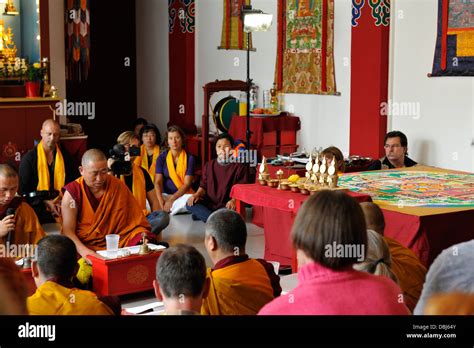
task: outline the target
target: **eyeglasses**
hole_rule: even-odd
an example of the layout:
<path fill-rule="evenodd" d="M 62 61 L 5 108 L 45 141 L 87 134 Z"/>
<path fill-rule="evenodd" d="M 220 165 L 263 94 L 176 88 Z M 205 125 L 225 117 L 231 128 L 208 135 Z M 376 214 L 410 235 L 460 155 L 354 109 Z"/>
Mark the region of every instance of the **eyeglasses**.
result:
<path fill-rule="evenodd" d="M 401 147 L 401 145 L 399 144 L 392 144 L 394 145 L 385 144 L 384 147 L 386 149 L 392 149 L 390 148 L 397 149 Z"/>

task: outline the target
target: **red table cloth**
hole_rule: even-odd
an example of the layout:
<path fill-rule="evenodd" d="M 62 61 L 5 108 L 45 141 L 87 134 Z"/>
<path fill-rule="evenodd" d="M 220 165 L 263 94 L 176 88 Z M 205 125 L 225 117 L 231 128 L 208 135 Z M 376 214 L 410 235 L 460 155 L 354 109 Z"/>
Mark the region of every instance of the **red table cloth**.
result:
<path fill-rule="evenodd" d="M 299 209 L 304 202 L 310 196 L 305 196 L 299 193 L 294 193 L 290 191 L 282 191 L 257 184 L 250 184 L 246 185 L 241 184 L 232 186 L 231 197 L 238 201 L 238 211 L 242 212 L 241 202 L 263 207 L 264 216 L 265 251 L 264 258 L 269 261 L 276 261 L 283 265 L 292 265 L 293 271 L 296 271 L 296 260 L 293 249 L 291 244 L 290 235 L 294 220 Z M 356 199 L 360 202 L 366 202 L 371 201 L 370 195 L 361 194 L 348 191 L 347 193 Z"/>

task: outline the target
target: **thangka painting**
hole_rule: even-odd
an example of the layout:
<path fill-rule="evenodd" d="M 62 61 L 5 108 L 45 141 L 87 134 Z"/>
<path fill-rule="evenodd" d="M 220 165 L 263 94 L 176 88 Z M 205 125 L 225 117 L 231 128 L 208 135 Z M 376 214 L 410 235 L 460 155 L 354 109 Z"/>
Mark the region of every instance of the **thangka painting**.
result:
<path fill-rule="evenodd" d="M 474 76 L 474 0 L 438 0 L 438 31 L 433 70 L 431 76 Z"/>
<path fill-rule="evenodd" d="M 474 208 L 474 174 L 462 174 L 439 172 L 411 171 L 382 171 L 378 172 L 370 172 L 354 174 L 346 174 L 340 177 L 337 185 L 347 188 L 352 191 L 370 195 L 375 203 L 390 205 L 412 207 L 449 207 Z"/>
<path fill-rule="evenodd" d="M 284 93 L 321 94 L 337 94 L 336 89 L 334 65 L 334 0 L 280 0 L 278 11 L 278 46 L 276 70 L 276 78 L 278 89 Z"/>
<path fill-rule="evenodd" d="M 223 23 L 222 28 L 221 43 L 218 49 L 247 50 L 247 34 L 243 30 L 243 22 L 241 18 L 241 10 L 244 5 L 251 5 L 250 0 L 223 0 L 224 6 Z M 253 51 L 252 44 L 252 35 L 250 35 L 250 44 L 249 48 Z"/>
<path fill-rule="evenodd" d="M 66 62 L 67 70 L 66 79 L 80 82 L 83 80 L 87 80 L 90 67 L 90 50 L 91 46 L 90 37 L 90 0 L 65 0 L 66 16 L 65 24 L 66 26 Z"/>

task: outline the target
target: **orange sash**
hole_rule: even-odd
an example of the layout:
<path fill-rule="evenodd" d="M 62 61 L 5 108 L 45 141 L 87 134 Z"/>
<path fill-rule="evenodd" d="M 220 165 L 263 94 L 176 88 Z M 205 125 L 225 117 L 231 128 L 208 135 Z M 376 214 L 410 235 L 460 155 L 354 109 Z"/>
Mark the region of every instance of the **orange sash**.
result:
<path fill-rule="evenodd" d="M 81 242 L 94 251 L 106 249 L 105 235 L 110 234 L 116 234 L 120 235 L 119 247 L 124 247 L 136 236 L 144 232 L 149 232 L 151 228 L 150 225 L 129 189 L 119 180 L 111 176 L 107 176 L 106 190 L 100 201 L 99 205 L 96 211 L 94 212 L 86 194 L 83 177 L 76 180 L 80 185 L 82 194 L 81 209 L 77 220 L 76 233 Z"/>
<path fill-rule="evenodd" d="M 132 191 L 133 195 L 137 201 L 140 208 L 147 217 L 150 213 L 146 208 L 146 183 L 144 174 L 140 167 L 132 163 L 132 173 L 133 177 L 132 184 Z M 123 175 L 119 178 L 125 185 L 125 177 Z"/>
<path fill-rule="evenodd" d="M 201 310 L 201 314 L 219 315 L 256 315 L 264 305 L 273 300 L 274 296 L 273 291 L 269 277 L 265 269 L 258 260 L 251 259 L 246 261 L 215 270 L 208 269 L 207 275 L 210 280 L 210 288 L 208 296 L 203 302 Z"/>
<path fill-rule="evenodd" d="M 186 175 L 187 165 L 187 154 L 185 150 L 182 150 L 178 158 L 178 162 L 175 168 L 173 157 L 171 152 L 169 150 L 166 158 L 166 162 L 169 174 L 171 179 L 177 188 L 179 190 L 184 184 L 184 180 Z M 191 189 L 186 193 L 193 193 L 195 192 Z"/>
<path fill-rule="evenodd" d="M 141 145 L 141 153 L 139 158 L 138 156 L 134 163 L 144 168 L 149 174 L 152 179 L 153 183 L 155 178 L 156 170 L 156 162 L 160 154 L 160 147 L 157 145 L 155 145 L 153 154 L 152 163 L 150 167 L 149 166 L 148 160 L 148 156 L 145 145 Z"/>
<path fill-rule="evenodd" d="M 48 165 L 45 152 L 43 146 L 42 140 L 37 147 L 37 162 L 38 180 L 37 191 L 46 191 L 50 190 L 50 178 L 49 174 Z M 54 189 L 60 191 L 65 184 L 65 168 L 64 159 L 60 150 L 59 146 L 56 145 L 56 151 L 54 173 Z"/>
<path fill-rule="evenodd" d="M 47 281 L 37 289 L 35 293 L 27 299 L 27 307 L 30 315 L 114 315 L 113 311 L 104 303 L 97 298 L 97 295 L 92 292 L 75 288 L 66 288 L 52 281 Z"/>

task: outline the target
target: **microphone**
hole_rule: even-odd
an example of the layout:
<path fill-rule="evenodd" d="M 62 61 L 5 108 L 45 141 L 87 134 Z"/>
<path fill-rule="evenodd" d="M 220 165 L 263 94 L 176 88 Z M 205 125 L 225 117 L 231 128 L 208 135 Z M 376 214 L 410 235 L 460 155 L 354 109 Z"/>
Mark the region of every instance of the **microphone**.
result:
<path fill-rule="evenodd" d="M 15 215 L 15 209 L 10 207 L 6 211 L 6 216 Z M 8 245 L 10 244 L 12 235 L 12 231 L 9 231 L 8 235 L 7 236 L 6 243 L 7 241 Z"/>

